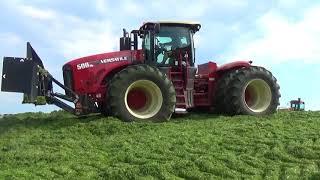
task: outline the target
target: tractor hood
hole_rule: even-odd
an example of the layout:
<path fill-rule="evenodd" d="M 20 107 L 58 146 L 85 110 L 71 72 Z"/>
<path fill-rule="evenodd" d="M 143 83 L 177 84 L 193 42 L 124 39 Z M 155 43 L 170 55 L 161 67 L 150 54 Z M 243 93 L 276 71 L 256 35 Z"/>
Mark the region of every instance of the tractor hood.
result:
<path fill-rule="evenodd" d="M 64 79 L 64 83 L 73 90 L 77 92 L 83 93 L 87 93 L 96 92 L 105 79 L 109 73 L 113 73 L 120 70 L 133 63 L 139 63 L 136 61 L 142 61 L 143 59 L 142 50 L 128 50 L 124 51 L 121 51 L 99 54 L 84 57 L 72 60 L 64 65 L 63 68 Z"/>
<path fill-rule="evenodd" d="M 65 64 L 71 66 L 73 70 L 83 70 L 93 68 L 97 66 L 106 65 L 106 64 L 123 62 L 126 61 L 131 61 L 132 59 L 132 51 L 119 51 L 115 52 L 105 53 L 88 56 L 83 57 L 72 60 Z"/>

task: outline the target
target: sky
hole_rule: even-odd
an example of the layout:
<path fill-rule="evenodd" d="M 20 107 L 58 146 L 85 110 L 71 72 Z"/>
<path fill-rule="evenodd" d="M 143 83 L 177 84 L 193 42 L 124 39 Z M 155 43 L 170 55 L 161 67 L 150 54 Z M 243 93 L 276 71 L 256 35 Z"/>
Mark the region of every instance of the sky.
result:
<path fill-rule="evenodd" d="M 281 107 L 288 107 L 288 102 L 299 97 L 306 102 L 306 110 L 320 110 L 320 85 L 319 81 L 320 73 L 320 1 L 308 0 L 303 1 L 293 0 L 208 0 L 188 1 L 178 0 L 174 1 L 166 0 L 141 1 L 125 0 L 114 1 L 110 0 L 84 0 L 78 1 L 72 0 L 68 1 L 62 0 L 32 0 L 24 1 L 14 0 L 6 1 L 2 0 L 0 4 L 0 57 L 7 56 L 25 57 L 26 51 L 26 42 L 29 41 L 42 59 L 45 66 L 53 76 L 62 81 L 62 65 L 72 59 L 83 56 L 119 50 L 119 38 L 122 34 L 122 27 L 128 30 L 137 29 L 146 21 L 163 20 L 172 20 L 195 21 L 202 23 L 202 29 L 195 35 L 196 59 L 198 64 L 213 61 L 219 65 L 237 60 L 252 60 L 254 65 L 264 66 L 273 73 L 281 87 Z M 0 114 L 39 111 L 48 112 L 59 108 L 52 106 L 21 105 L 22 94 L 0 92 Z M 2 59 L 0 65 L 0 72 L 2 75 Z"/>

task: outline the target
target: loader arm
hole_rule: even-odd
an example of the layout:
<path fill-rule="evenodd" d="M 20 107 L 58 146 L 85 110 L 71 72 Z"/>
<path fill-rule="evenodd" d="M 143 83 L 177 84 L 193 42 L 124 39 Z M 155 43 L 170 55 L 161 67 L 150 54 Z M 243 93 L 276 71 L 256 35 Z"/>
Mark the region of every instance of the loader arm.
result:
<path fill-rule="evenodd" d="M 23 93 L 23 99 L 22 103 L 26 103 L 38 105 L 53 104 L 69 112 L 77 115 L 81 115 L 87 113 L 83 109 L 83 105 L 86 104 L 85 107 L 90 107 L 92 113 L 92 109 L 97 109 L 94 107 L 94 103 L 90 103 L 90 106 L 86 105 L 91 101 L 86 97 L 80 96 L 72 90 L 61 83 L 57 80 L 45 69 L 42 61 L 34 50 L 29 42 L 27 44 L 27 54 L 26 58 L 16 57 L 4 57 L 3 62 L 3 67 L 2 80 L 1 91 L 10 92 L 14 92 Z M 53 91 L 53 83 L 66 91 L 68 95 L 57 93 Z M 75 104 L 75 108 L 69 105 L 61 100 L 60 99 L 71 102 Z"/>

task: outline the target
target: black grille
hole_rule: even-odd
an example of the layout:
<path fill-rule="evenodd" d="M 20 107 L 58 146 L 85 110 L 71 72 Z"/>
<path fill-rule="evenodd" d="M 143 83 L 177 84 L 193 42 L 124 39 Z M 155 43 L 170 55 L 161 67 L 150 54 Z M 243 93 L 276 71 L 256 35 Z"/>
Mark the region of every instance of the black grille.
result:
<path fill-rule="evenodd" d="M 69 89 L 74 90 L 73 77 L 72 70 L 70 65 L 67 64 L 63 66 L 63 71 L 64 85 L 69 88 Z M 65 91 L 65 92 L 67 96 L 71 97 L 73 96 L 69 91 Z"/>

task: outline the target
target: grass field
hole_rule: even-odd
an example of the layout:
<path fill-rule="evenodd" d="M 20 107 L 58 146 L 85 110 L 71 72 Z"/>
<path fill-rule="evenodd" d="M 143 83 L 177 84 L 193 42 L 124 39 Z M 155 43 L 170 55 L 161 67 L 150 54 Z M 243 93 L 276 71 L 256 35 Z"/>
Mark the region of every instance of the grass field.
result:
<path fill-rule="evenodd" d="M 262 179 L 320 179 L 320 112 L 282 112 L 274 115 L 261 118 L 245 116 L 228 117 L 203 114 L 194 114 L 175 119 L 167 123 L 124 123 L 111 117 L 93 116 L 79 119 L 60 111 L 49 114 L 39 113 L 29 113 L 7 116 L 0 119 L 0 179 L 41 178 L 60 178 L 77 179 L 81 178 L 90 179 L 94 178 L 107 179 L 212 179 L 239 178 Z"/>

